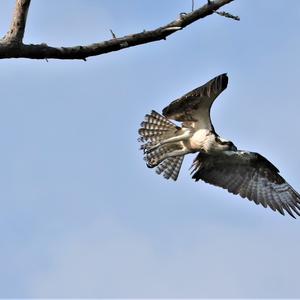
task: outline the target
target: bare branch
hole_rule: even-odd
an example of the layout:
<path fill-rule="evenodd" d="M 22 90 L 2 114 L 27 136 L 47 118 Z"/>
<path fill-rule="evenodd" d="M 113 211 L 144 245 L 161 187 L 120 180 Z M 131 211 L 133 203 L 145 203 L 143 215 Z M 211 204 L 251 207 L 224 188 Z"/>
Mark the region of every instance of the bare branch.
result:
<path fill-rule="evenodd" d="M 221 7 L 235 0 L 213 0 L 200 8 L 189 13 L 182 15 L 176 20 L 154 30 L 146 31 L 117 38 L 113 37 L 113 39 L 84 46 L 64 47 L 51 47 L 44 43 L 42 44 L 32 44 L 26 45 L 21 43 L 17 44 L 7 43 L 5 39 L 0 40 L 0 58 L 18 58 L 43 59 L 48 59 L 52 58 L 57 59 L 80 59 L 84 60 L 89 57 L 120 50 L 126 48 L 152 42 L 166 39 L 166 37 L 182 29 L 196 21 L 212 14 Z M 23 31 L 20 30 L 19 36 L 23 35 L 24 31 L 27 11 L 29 6 L 30 0 L 17 0 L 17 4 L 22 3 L 22 4 L 27 3 L 26 13 L 23 13 Z"/>
<path fill-rule="evenodd" d="M 3 39 L 3 41 L 7 42 L 8 43 L 22 43 L 23 38 L 26 24 L 27 15 L 31 0 L 16 0 L 15 8 L 12 20 L 9 31 L 7 33 Z"/>

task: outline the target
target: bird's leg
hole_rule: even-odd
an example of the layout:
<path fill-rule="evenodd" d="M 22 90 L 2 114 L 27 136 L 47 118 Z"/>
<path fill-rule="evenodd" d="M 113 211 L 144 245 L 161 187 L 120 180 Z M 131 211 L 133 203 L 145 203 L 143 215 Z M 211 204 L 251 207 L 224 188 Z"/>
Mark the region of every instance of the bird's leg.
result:
<path fill-rule="evenodd" d="M 155 145 L 148 148 L 146 152 L 147 153 L 149 153 L 153 151 L 159 147 L 166 144 L 171 143 L 179 142 L 188 139 L 190 136 L 190 131 L 188 130 L 182 134 L 166 139 L 159 142 Z"/>
<path fill-rule="evenodd" d="M 190 153 L 190 150 L 185 147 L 179 150 L 175 150 L 171 152 L 165 154 L 158 159 L 157 157 L 150 158 L 147 162 L 147 166 L 150 168 L 153 168 L 160 164 L 162 161 L 166 159 L 171 157 L 180 156 Z"/>

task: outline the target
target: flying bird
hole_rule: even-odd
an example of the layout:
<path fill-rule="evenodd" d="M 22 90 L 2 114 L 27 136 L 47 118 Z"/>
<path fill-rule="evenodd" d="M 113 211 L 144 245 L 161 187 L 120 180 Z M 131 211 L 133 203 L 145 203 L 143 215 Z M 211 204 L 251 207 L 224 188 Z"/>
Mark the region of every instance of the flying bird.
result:
<path fill-rule="evenodd" d="M 214 101 L 226 88 L 228 84 L 228 74 L 221 74 L 211 80 L 174 101 L 164 108 L 161 114 L 153 110 L 150 114 L 147 114 L 139 129 L 139 139 L 146 163 L 149 168 L 156 168 L 156 172 L 163 175 L 167 179 L 172 179 L 176 181 L 185 155 L 191 153 L 198 153 L 192 165 L 192 178 L 196 181 L 202 180 L 207 183 L 224 188 L 231 193 L 236 194 L 276 211 L 284 215 L 286 211 L 291 217 L 300 216 L 300 196 L 285 180 L 274 165 L 264 157 L 258 153 L 240 150 L 230 141 L 219 136 L 213 127 L 210 116 L 211 107 Z M 181 122 L 181 126 L 177 126 L 172 120 Z"/>

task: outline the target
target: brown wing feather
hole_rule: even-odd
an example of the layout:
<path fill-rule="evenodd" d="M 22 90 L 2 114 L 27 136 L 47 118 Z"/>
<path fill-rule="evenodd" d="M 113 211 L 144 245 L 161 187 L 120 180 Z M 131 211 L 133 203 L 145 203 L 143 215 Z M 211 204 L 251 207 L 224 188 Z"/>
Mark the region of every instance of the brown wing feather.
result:
<path fill-rule="evenodd" d="M 272 209 L 279 212 L 284 215 L 285 211 L 293 217 L 295 213 L 300 217 L 300 195 L 287 183 L 283 177 L 279 175 L 279 171 L 274 165 L 261 155 L 257 153 L 238 151 L 215 156 L 200 153 L 194 161 L 193 179 L 197 181 L 200 179 L 208 183 L 227 189 L 230 193 L 237 194 L 244 198 L 245 197 L 257 204 L 261 204 L 265 207 L 269 206 Z"/>
<path fill-rule="evenodd" d="M 212 129 L 210 118 L 210 109 L 213 102 L 222 91 L 226 89 L 228 82 L 228 78 L 226 74 L 221 74 L 208 82 L 202 86 L 195 89 L 176 100 L 175 100 L 169 105 L 163 109 L 163 115 L 169 119 L 184 122 L 200 122 L 199 127 L 204 127 L 210 129 Z"/>

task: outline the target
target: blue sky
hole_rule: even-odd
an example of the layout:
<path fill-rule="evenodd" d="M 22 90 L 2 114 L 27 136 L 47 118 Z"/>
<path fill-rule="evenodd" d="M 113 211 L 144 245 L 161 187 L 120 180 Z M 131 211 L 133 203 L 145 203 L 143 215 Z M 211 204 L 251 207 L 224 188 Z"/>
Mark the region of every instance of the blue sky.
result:
<path fill-rule="evenodd" d="M 241 17 L 241 21 L 237 22 L 215 15 L 206 18 L 162 41 L 79 61 L 1 60 L 0 145 L 1 208 L 0 213 L 1 256 L 0 297 L 300 297 L 298 276 L 300 244 L 299 221 L 285 217 L 207 184 L 192 182 L 188 169 L 194 156 L 186 157 L 177 183 L 169 182 L 145 166 L 137 141 L 137 130 L 145 114 L 152 109 L 159 111 L 171 101 L 221 73 L 227 72 L 230 79 L 228 87 L 211 109 L 215 130 L 222 136 L 231 140 L 240 148 L 259 152 L 272 161 L 295 189 L 300 190 L 299 127 L 300 98 L 298 88 L 300 81 L 299 38 L 300 2 L 295 0 L 285 1 L 258 0 L 236 1 L 223 9 Z M 142 1 L 81 1 L 59 1 L 38 0 L 31 3 L 25 37 L 27 43 L 45 43 L 58 46 L 86 44 L 111 38 L 109 28 L 118 36 L 154 28 L 175 19 L 180 13 L 191 9 L 191 0 Z M 15 1 L 1 2 L 0 19 L 1 35 L 6 33 Z M 196 7 L 206 2 L 195 0 Z"/>

